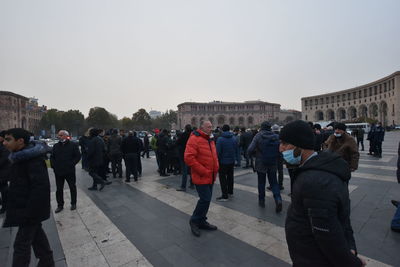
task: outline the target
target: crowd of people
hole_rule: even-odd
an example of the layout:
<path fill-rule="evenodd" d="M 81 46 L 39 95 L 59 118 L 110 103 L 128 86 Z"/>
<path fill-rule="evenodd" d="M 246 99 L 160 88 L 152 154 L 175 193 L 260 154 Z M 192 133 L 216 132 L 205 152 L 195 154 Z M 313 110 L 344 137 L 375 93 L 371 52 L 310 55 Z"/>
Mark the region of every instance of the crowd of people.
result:
<path fill-rule="evenodd" d="M 77 195 L 75 167 L 80 161 L 92 180 L 92 185 L 88 190 L 102 190 L 111 183 L 109 175 L 116 179 L 122 179 L 125 170 L 125 182 L 137 181 L 142 174 L 142 157 L 150 158 L 150 150 L 154 151 L 158 174 L 162 177 L 181 174 L 181 182 L 178 191 L 186 191 L 189 179 L 189 188 L 197 190 L 199 198 L 189 222 L 191 233 L 199 238 L 202 230 L 217 230 L 217 226 L 210 224 L 207 220 L 207 214 L 212 199 L 213 187 L 218 177 L 222 195 L 216 197 L 216 201 L 223 202 L 234 199 L 234 172 L 239 168 L 252 168 L 257 177 L 259 208 L 266 208 L 266 190 L 272 191 L 276 214 L 283 210 L 282 198 L 284 167 L 289 171 L 291 204 L 288 210 L 285 228 L 290 255 L 295 266 L 330 266 L 334 261 L 337 266 L 362 266 L 366 263 L 357 256 L 357 251 L 350 220 L 350 204 L 348 186 L 351 175 L 358 167 L 360 145 L 364 151 L 364 130 L 360 128 L 348 135 L 345 123 L 334 123 L 323 128 L 319 125 L 300 121 L 291 122 L 283 127 L 264 122 L 258 130 L 232 129 L 228 124 L 214 129 L 211 121 L 202 121 L 198 129 L 187 124 L 183 131 L 177 131 L 175 135 L 166 129 L 156 130 L 151 138 L 146 135 L 141 140 L 135 131 L 125 131 L 116 129 L 104 130 L 91 128 L 76 142 L 71 141 L 67 130 L 59 130 L 58 135 L 59 142 L 53 146 L 50 155 L 50 165 L 55 174 L 57 207 L 55 213 L 61 212 L 64 208 L 64 182 L 68 184 L 71 196 L 70 210 L 77 209 Z M 40 222 L 50 217 L 50 184 L 45 159 L 50 150 L 45 143 L 33 142 L 30 132 L 18 128 L 0 132 L 0 189 L 2 201 L 1 213 L 6 212 L 4 227 L 19 226 L 14 246 L 14 266 L 29 266 L 31 245 L 42 266 L 54 266 L 53 255 Z M 367 138 L 370 142 L 370 154 L 382 158 L 382 144 L 385 132 L 381 124 L 372 126 Z M 400 210 L 398 201 L 392 200 L 397 209 L 391 225 L 393 231 L 400 232 Z M 397 178 L 400 184 L 400 160 L 398 160 Z"/>

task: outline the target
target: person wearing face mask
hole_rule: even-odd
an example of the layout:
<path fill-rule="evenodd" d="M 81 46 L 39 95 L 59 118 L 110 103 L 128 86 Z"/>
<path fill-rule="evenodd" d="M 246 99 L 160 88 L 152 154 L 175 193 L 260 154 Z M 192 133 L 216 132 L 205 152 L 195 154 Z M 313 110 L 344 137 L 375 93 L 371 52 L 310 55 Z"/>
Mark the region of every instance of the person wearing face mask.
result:
<path fill-rule="evenodd" d="M 55 213 L 59 213 L 63 210 L 64 202 L 63 193 L 65 180 L 67 182 L 70 189 L 71 197 L 71 211 L 76 209 L 77 196 L 76 181 L 75 165 L 79 162 L 81 158 L 81 154 L 79 150 L 78 143 L 71 142 L 69 139 L 69 133 L 65 130 L 60 130 L 58 133 L 59 142 L 54 145 L 52 153 L 50 159 L 51 166 L 55 174 L 56 184 L 56 198 L 58 207 L 56 208 Z"/>
<path fill-rule="evenodd" d="M 290 255 L 294 266 L 365 266 L 366 262 L 357 256 L 357 250 L 350 221 L 350 201 L 347 183 L 351 176 L 349 166 L 342 157 L 329 151 L 323 151 L 319 153 L 314 151 L 314 133 L 306 122 L 299 120 L 287 124 L 280 132 L 280 145 L 279 149 L 285 161 L 292 165 L 298 165 L 294 172 L 294 182 L 290 205 L 288 209 L 285 225 L 286 238 Z M 300 153 L 295 155 L 295 149 Z"/>
<path fill-rule="evenodd" d="M 325 144 L 326 149 L 330 151 L 335 152 L 341 156 L 349 165 L 352 172 L 358 169 L 358 163 L 360 155 L 359 155 L 357 143 L 355 142 L 354 138 L 347 134 L 346 129 L 346 125 L 342 123 L 336 123 L 334 126 L 334 134 L 329 137 Z"/>

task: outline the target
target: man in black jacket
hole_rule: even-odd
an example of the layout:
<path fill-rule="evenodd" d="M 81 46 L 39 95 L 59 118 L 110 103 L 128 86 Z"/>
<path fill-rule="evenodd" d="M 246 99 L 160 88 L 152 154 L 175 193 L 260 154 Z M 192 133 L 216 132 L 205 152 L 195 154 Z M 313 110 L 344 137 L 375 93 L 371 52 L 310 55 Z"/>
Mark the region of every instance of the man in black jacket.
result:
<path fill-rule="evenodd" d="M 93 179 L 93 183 L 92 187 L 88 188 L 88 190 L 97 190 L 97 184 L 101 185 L 99 189 L 100 191 L 104 188 L 107 183 L 102 177 L 103 173 L 103 168 L 105 149 L 105 145 L 103 139 L 98 136 L 101 130 L 93 128 L 89 130 L 90 137 L 90 141 L 88 142 L 88 146 L 87 157 L 89 169 L 89 174 Z"/>
<path fill-rule="evenodd" d="M 166 172 L 168 165 L 168 144 L 169 142 L 168 131 L 167 129 L 163 129 L 161 133 L 159 135 L 157 139 L 157 148 L 159 157 L 160 165 L 159 169 L 160 171 L 160 176 L 161 176 L 165 177 L 170 175 L 166 173 Z"/>
<path fill-rule="evenodd" d="M 48 173 L 44 158 L 47 149 L 41 149 L 41 144 L 29 144 L 30 133 L 20 128 L 14 128 L 6 131 L 5 135 L 4 146 L 11 152 L 10 159 L 12 163 L 10 169 L 10 183 L 7 206 L 6 216 L 3 227 L 18 227 L 18 231 L 14 242 L 13 267 L 28 267 L 30 263 L 31 247 L 39 261 L 38 266 L 44 266 L 49 267 L 54 265 L 53 253 L 51 249 L 46 235 L 42 228 L 41 222 L 47 220 L 50 216 L 50 185 Z"/>
<path fill-rule="evenodd" d="M 357 251 L 350 220 L 350 204 L 348 187 L 347 183 L 351 176 L 349 165 L 339 155 L 329 152 L 322 152 L 318 154 L 314 150 L 314 134 L 307 123 L 299 120 L 288 124 L 281 130 L 280 135 L 281 142 L 280 147 L 284 160 L 292 165 L 298 165 L 294 173 L 295 178 L 291 197 L 292 203 L 288 210 L 285 227 L 286 237 L 290 255 L 294 266 L 320 267 L 329 266 L 365 266 L 365 262 L 357 256 Z"/>
<path fill-rule="evenodd" d="M 185 125 L 185 131 L 179 137 L 176 142 L 176 144 L 178 147 L 179 154 L 179 158 L 182 174 L 182 180 L 180 188 L 177 189 L 177 191 L 186 191 L 187 180 L 188 170 L 189 168 L 184 161 L 184 154 L 187 142 L 192 132 L 192 128 L 190 124 Z M 193 190 L 194 186 L 192 182 L 190 178 L 190 188 Z"/>
<path fill-rule="evenodd" d="M 128 136 L 122 140 L 121 149 L 125 160 L 126 168 L 126 182 L 130 182 L 130 176 L 132 175 L 134 176 L 134 180 L 137 181 L 138 179 L 138 159 L 140 156 L 141 146 L 141 142 L 139 138 L 134 135 L 133 131 L 129 131 Z"/>
<path fill-rule="evenodd" d="M 56 198 L 58 206 L 54 213 L 57 213 L 63 210 L 64 202 L 63 194 L 64 186 L 66 180 L 70 189 L 71 197 L 71 211 L 76 209 L 77 196 L 76 181 L 75 165 L 80 161 L 81 155 L 79 149 L 78 144 L 70 141 L 69 138 L 69 133 L 65 130 L 60 130 L 58 133 L 59 142 L 53 146 L 53 150 L 50 158 L 51 166 L 54 170 L 56 182 Z"/>

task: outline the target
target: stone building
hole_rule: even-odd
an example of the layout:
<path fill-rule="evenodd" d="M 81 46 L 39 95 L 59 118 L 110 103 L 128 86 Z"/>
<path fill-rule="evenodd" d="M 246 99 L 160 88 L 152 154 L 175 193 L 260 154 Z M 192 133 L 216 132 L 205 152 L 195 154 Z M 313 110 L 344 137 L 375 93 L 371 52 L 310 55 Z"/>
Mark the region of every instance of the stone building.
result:
<path fill-rule="evenodd" d="M 42 117 L 44 113 L 47 109 L 46 106 L 39 106 L 37 98 L 28 98 L 11 92 L 5 91 L 0 91 L 0 130 L 5 130 L 11 128 L 23 128 L 32 132 L 37 133 L 39 129 L 39 124 Z"/>
<path fill-rule="evenodd" d="M 384 126 L 391 125 L 400 125 L 400 71 L 397 72 L 370 83 L 352 88 L 331 93 L 307 97 L 302 98 L 302 119 L 308 121 L 354 121 L 361 118 L 370 118 L 380 121 Z"/>
<path fill-rule="evenodd" d="M 224 124 L 228 124 L 231 126 L 237 126 L 249 128 L 260 124 L 264 121 L 278 122 L 281 118 L 288 120 L 294 119 L 300 116 L 301 112 L 291 110 L 282 115 L 280 107 L 280 104 L 271 103 L 262 101 L 228 102 L 216 101 L 207 103 L 187 102 L 178 105 L 178 112 L 177 127 L 181 129 L 187 124 L 190 124 L 194 126 L 199 126 L 200 121 L 205 120 L 210 120 L 214 126 L 221 126 Z"/>

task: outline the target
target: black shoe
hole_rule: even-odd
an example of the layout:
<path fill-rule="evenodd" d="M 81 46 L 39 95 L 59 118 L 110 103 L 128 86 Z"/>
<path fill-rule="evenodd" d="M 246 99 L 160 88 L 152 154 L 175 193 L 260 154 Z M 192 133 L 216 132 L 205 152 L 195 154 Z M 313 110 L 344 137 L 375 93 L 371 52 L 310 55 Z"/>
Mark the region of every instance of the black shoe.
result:
<path fill-rule="evenodd" d="M 280 185 L 280 189 L 281 191 L 285 189 L 284 188 L 283 185 Z"/>
<path fill-rule="evenodd" d="M 399 203 L 399 201 L 395 200 L 391 200 L 391 203 L 396 207 L 398 207 Z"/>
<path fill-rule="evenodd" d="M 125 181 L 126 183 L 130 183 L 130 179 L 126 179 Z"/>
<path fill-rule="evenodd" d="M 224 202 L 228 201 L 228 200 L 227 196 L 226 198 L 222 196 L 219 197 L 218 198 L 217 196 L 216 201 L 220 202 Z"/>
<path fill-rule="evenodd" d="M 102 191 L 107 183 L 105 182 L 103 182 L 100 187 L 99 190 L 100 191 Z"/>
<path fill-rule="evenodd" d="M 112 184 L 112 181 L 105 181 L 105 185 L 109 185 Z"/>
<path fill-rule="evenodd" d="M 209 230 L 213 231 L 218 229 L 217 226 L 216 226 L 209 224 L 206 220 L 206 222 L 200 225 L 199 224 L 199 228 L 205 230 Z"/>
<path fill-rule="evenodd" d="M 191 221 L 190 222 L 191 231 L 194 236 L 199 237 L 201 235 L 199 227 L 197 224 Z"/>
<path fill-rule="evenodd" d="M 56 210 L 53 212 L 57 213 L 61 212 L 63 209 L 63 207 L 58 206 Z"/>
<path fill-rule="evenodd" d="M 282 200 L 275 200 L 276 208 L 276 213 L 280 213 L 282 210 Z"/>
<path fill-rule="evenodd" d="M 74 204 L 73 206 L 72 204 L 70 210 L 76 210 L 76 205 Z"/>
<path fill-rule="evenodd" d="M 165 177 L 169 177 L 171 175 L 169 174 L 160 174 L 160 176 Z"/>
<path fill-rule="evenodd" d="M 186 188 L 180 188 L 176 189 L 176 191 L 181 191 L 186 192 Z"/>
<path fill-rule="evenodd" d="M 263 200 L 259 200 L 258 205 L 263 208 L 265 208 L 265 201 Z"/>
<path fill-rule="evenodd" d="M 4 214 L 6 211 L 6 209 L 5 208 L 1 208 L 0 210 L 0 214 Z"/>
<path fill-rule="evenodd" d="M 191 189 L 195 189 L 195 186 L 194 185 L 190 185 L 189 188 Z"/>
<path fill-rule="evenodd" d="M 137 176 L 135 179 L 134 177 L 134 181 L 137 182 L 138 180 Z"/>
<path fill-rule="evenodd" d="M 95 186 L 91 187 L 89 187 L 88 190 L 93 191 L 97 190 L 97 187 Z"/>
<path fill-rule="evenodd" d="M 272 188 L 269 186 L 268 186 L 265 188 L 269 191 L 272 191 Z"/>

